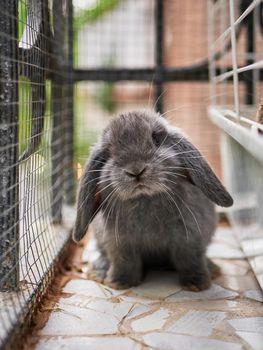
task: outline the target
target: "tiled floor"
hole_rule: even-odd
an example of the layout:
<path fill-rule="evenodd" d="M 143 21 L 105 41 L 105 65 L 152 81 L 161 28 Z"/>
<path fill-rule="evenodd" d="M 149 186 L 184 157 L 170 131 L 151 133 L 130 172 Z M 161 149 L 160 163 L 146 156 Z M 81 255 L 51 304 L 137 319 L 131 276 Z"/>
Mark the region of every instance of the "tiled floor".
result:
<path fill-rule="evenodd" d="M 208 254 L 221 267 L 222 275 L 216 279 L 210 289 L 199 293 L 183 291 L 177 281 L 175 273 L 171 271 L 163 272 L 156 271 L 149 274 L 141 286 L 128 290 L 114 290 L 94 281 L 85 278 L 89 269 L 89 261 L 95 258 L 97 254 L 93 241 L 90 241 L 83 255 L 83 262 L 82 272 L 77 279 L 70 280 L 65 286 L 61 297 L 41 332 L 39 341 L 36 350 L 51 350 L 56 349 L 79 350 L 83 349 L 100 350 L 143 350 L 150 349 L 171 350 L 175 349 L 184 350 L 220 350 L 263 349 L 263 295 L 238 244 L 231 231 L 227 228 L 220 228 L 216 234 L 213 243 L 208 250 Z"/>

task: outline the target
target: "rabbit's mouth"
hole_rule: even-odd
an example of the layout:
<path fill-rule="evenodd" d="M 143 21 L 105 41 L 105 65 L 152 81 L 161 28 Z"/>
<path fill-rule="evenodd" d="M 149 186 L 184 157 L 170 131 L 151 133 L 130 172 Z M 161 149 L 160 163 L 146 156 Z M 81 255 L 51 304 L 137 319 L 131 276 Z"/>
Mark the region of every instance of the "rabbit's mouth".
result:
<path fill-rule="evenodd" d="M 150 188 L 148 186 L 143 183 L 139 182 L 141 183 L 136 184 L 134 187 L 133 191 L 134 193 L 137 192 L 145 192 L 143 191 L 148 190 L 149 192 Z"/>
<path fill-rule="evenodd" d="M 147 185 L 144 183 L 141 182 L 137 184 L 133 187 L 132 194 L 136 196 L 137 195 L 152 195 L 154 192 L 153 188 L 151 186 Z"/>
<path fill-rule="evenodd" d="M 139 189 L 147 187 L 146 188 L 148 187 L 146 185 L 142 183 L 137 183 L 139 184 L 135 185 L 135 189 Z"/>

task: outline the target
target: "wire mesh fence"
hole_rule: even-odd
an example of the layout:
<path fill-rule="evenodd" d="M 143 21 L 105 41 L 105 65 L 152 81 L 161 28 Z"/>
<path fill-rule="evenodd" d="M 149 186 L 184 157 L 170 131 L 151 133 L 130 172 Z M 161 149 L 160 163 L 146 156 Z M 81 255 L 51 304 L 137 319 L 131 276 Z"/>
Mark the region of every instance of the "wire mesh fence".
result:
<path fill-rule="evenodd" d="M 72 89 L 69 83 L 71 69 L 72 51 L 70 46 L 72 33 L 70 18 L 72 12 L 70 1 L 22 0 L 3 0 L 0 9 L 0 113 L 1 117 L 0 128 L 0 201 L 0 348 L 15 334 L 14 327 L 19 328 L 34 311 L 34 306 L 48 285 L 52 276 L 54 263 L 69 237 L 69 209 L 64 203 L 73 201 L 74 188 L 73 167 L 72 110 Z M 63 220 L 63 214 L 67 210 L 67 220 Z"/>
<path fill-rule="evenodd" d="M 262 151 L 263 147 L 262 105 L 262 75 L 263 61 L 262 46 L 263 42 L 262 32 L 263 4 L 262 0 L 246 1 L 221 0 L 217 2 L 209 1 L 210 62 L 211 86 L 212 105 L 209 110 L 211 116 L 215 123 L 223 130 L 222 145 L 222 156 L 225 181 L 235 200 L 234 206 L 227 214 L 240 241 L 243 249 L 248 258 L 262 288 L 263 286 L 263 216 L 262 212 L 263 196 L 263 162 Z M 219 60 L 214 59 L 214 51 L 222 52 Z M 229 51 L 226 44 L 230 39 L 231 45 Z M 215 23 L 215 18 L 219 19 L 217 27 Z"/>

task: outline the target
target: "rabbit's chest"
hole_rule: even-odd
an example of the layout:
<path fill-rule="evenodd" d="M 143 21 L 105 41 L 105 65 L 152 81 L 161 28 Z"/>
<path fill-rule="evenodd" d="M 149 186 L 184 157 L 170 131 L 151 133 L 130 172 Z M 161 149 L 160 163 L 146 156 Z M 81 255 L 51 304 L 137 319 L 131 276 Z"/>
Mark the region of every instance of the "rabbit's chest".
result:
<path fill-rule="evenodd" d="M 176 225 L 178 218 L 178 213 L 175 211 L 165 202 L 156 201 L 154 200 L 142 201 L 126 208 L 124 207 L 116 214 L 112 223 L 112 227 L 122 240 L 124 245 L 132 249 L 140 250 L 144 252 L 159 251 L 166 251 L 173 236 L 173 231 Z"/>

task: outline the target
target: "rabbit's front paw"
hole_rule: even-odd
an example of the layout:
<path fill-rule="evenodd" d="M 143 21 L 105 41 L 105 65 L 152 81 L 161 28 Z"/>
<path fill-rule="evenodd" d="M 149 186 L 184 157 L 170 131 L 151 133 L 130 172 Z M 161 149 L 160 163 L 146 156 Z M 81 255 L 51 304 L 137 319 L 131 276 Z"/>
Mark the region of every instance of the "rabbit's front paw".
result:
<path fill-rule="evenodd" d="M 207 289 L 211 286 L 211 280 L 210 276 L 206 273 L 200 273 L 195 275 L 189 274 L 179 275 L 180 280 L 183 287 L 186 290 L 197 292 L 200 291 Z"/>
<path fill-rule="evenodd" d="M 134 268 L 134 270 L 130 269 L 131 268 L 126 269 L 122 266 L 121 268 L 117 268 L 112 266 L 109 270 L 107 276 L 106 280 L 105 278 L 105 283 L 115 288 L 116 289 L 123 289 L 132 287 L 136 286 L 140 284 L 142 280 L 142 273 L 140 269 L 139 269 Z"/>

